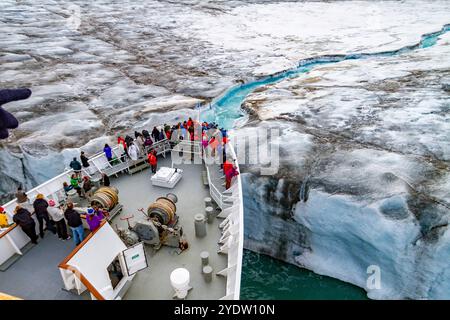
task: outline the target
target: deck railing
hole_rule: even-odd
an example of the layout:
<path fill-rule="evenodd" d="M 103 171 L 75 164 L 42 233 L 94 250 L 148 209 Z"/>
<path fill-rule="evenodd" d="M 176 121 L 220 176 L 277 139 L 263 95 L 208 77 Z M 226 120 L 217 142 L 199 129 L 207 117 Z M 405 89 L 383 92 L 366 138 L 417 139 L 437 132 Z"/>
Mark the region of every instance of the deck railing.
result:
<path fill-rule="evenodd" d="M 208 182 L 210 190 L 210 193 L 211 197 L 222 210 L 224 206 L 223 195 L 219 190 L 217 184 L 212 181 L 211 176 L 211 172 L 209 167 L 207 165 L 206 167 L 208 179 Z"/>
<path fill-rule="evenodd" d="M 241 178 L 240 174 L 232 179 L 230 189 L 224 192 L 228 201 L 230 199 L 232 204 L 228 207 L 224 208 L 222 214 L 227 215 L 222 225 L 223 227 L 223 236 L 228 243 L 224 244 L 228 247 L 228 262 L 227 283 L 227 295 L 223 298 L 227 298 L 237 300 L 240 298 L 240 290 L 243 254 L 244 232 L 243 196 L 242 189 Z M 229 142 L 227 151 L 232 159 L 236 159 L 235 151 L 232 145 Z M 236 160 L 235 164 L 237 168 L 238 172 L 240 172 L 239 165 Z"/>
<path fill-rule="evenodd" d="M 21 249 L 27 245 L 30 239 L 18 228 L 16 224 L 12 224 L 9 228 L 0 232 L 0 265 L 16 254 L 22 255 Z M 30 202 L 20 205 L 31 207 L 31 204 L 39 193 L 41 193 L 46 197 L 57 201 L 61 200 L 64 195 L 62 188 L 64 182 L 70 183 L 70 177 L 74 170 L 68 170 L 36 187 L 26 192 Z M 3 205 L 3 206 L 8 215 L 12 219 L 13 214 L 15 207 L 18 205 L 17 198 Z M 38 224 L 36 222 L 36 229 L 38 228 Z"/>
<path fill-rule="evenodd" d="M 233 178 L 229 189 L 221 191 L 223 182 L 222 176 L 218 179 L 213 179 L 211 171 L 217 169 L 212 165 L 206 165 L 209 187 L 211 197 L 223 211 L 217 217 L 225 219 L 221 224 L 222 232 L 222 236 L 220 240 L 221 246 L 218 252 L 228 255 L 227 268 L 217 273 L 227 277 L 226 295 L 221 299 L 238 300 L 240 296 L 240 288 L 242 264 L 243 252 L 243 234 L 244 230 L 243 225 L 243 198 L 240 174 Z M 232 159 L 236 159 L 236 155 L 232 145 L 229 143 L 224 146 L 227 148 L 227 153 Z M 205 163 L 213 162 L 210 155 L 205 150 L 204 155 Z M 237 170 L 239 171 L 239 166 L 236 161 Z"/>
<path fill-rule="evenodd" d="M 123 156 L 120 152 L 117 145 L 111 148 L 113 157 L 118 162 L 114 165 L 110 163 L 103 152 L 95 154 L 89 158 L 88 162 L 93 169 L 86 170 L 86 174 L 90 176 L 94 175 L 97 173 L 104 173 L 108 175 L 113 175 L 117 173 L 122 171 L 132 165 L 132 161 L 128 157 L 123 161 Z M 146 153 L 147 149 L 152 149 L 156 150 L 157 154 L 165 155 L 166 152 L 170 151 L 170 146 L 169 141 L 166 137 L 165 139 L 158 141 L 154 143 L 145 149 L 140 151 Z"/>
<path fill-rule="evenodd" d="M 222 245 L 219 251 L 220 252 L 228 255 L 228 259 L 227 268 L 217 273 L 227 277 L 226 295 L 221 299 L 239 299 L 242 263 L 243 247 L 243 205 L 241 179 L 239 175 L 232 179 L 231 187 L 223 192 L 219 191 L 224 188 L 219 185 L 223 180 L 213 180 L 210 169 L 206 164 L 207 175 L 211 197 L 222 210 L 218 217 L 225 220 L 221 223 L 222 231 Z M 2 264 L 15 254 L 22 254 L 21 250 L 29 241 L 28 237 L 14 224 L 0 233 L 0 264 Z M 64 197 L 64 192 L 62 186 L 64 182 L 69 183 L 73 170 L 68 170 L 30 190 L 26 193 L 31 202 L 34 200 L 37 194 L 42 193 L 45 197 L 59 201 Z M 95 171 L 85 171 L 86 174 L 93 175 L 98 172 L 102 173 L 113 167 L 107 160 L 104 153 L 99 153 L 88 159 Z M 160 146 L 159 154 L 164 154 L 167 150 L 168 140 L 165 139 L 154 144 L 152 148 Z M 17 200 L 12 200 L 3 206 L 8 214 L 11 216 L 14 209 L 17 204 Z M 232 159 L 236 159 L 236 155 L 232 145 L 227 143 L 227 152 Z M 197 153 L 201 151 L 201 145 L 197 142 L 182 141 L 182 143 L 189 143 L 194 146 L 193 150 Z M 119 160 L 121 155 L 118 154 L 118 147 L 113 147 L 113 153 Z"/>

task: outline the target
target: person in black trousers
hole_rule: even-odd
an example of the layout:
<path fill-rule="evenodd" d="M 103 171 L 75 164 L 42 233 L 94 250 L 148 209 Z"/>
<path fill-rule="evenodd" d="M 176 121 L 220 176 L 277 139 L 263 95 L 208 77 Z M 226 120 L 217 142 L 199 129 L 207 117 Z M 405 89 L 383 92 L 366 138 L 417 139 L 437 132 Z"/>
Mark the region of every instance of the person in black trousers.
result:
<path fill-rule="evenodd" d="M 33 206 L 35 211 L 36 217 L 39 223 L 39 229 L 40 237 L 43 238 L 44 236 L 44 230 L 43 223 L 45 219 L 46 224 L 46 228 L 52 232 L 54 234 L 56 234 L 56 230 L 55 227 L 49 217 L 48 210 L 47 212 L 48 205 L 47 201 L 44 199 L 44 195 L 42 194 L 37 194 L 35 202 L 34 200 Z"/>
<path fill-rule="evenodd" d="M 67 230 L 66 223 L 64 219 L 64 215 L 63 206 L 57 206 L 55 201 L 51 199 L 48 202 L 49 206 L 47 209 L 49 215 L 52 219 L 54 221 L 59 239 L 63 240 L 67 240 L 71 238 L 72 237 L 68 236 Z"/>
<path fill-rule="evenodd" d="M 27 210 L 18 205 L 15 209 L 14 212 L 13 221 L 22 228 L 23 232 L 30 238 L 33 244 L 37 244 L 37 241 L 38 237 L 36 234 L 36 225 L 34 220 L 31 216 L 31 213 Z"/>
<path fill-rule="evenodd" d="M 103 186 L 108 187 L 110 186 L 110 180 L 108 176 L 104 173 L 102 173 L 102 182 Z"/>
<path fill-rule="evenodd" d="M 81 151 L 80 158 L 83 168 L 89 168 L 90 166 L 88 157 L 86 156 L 84 151 Z"/>

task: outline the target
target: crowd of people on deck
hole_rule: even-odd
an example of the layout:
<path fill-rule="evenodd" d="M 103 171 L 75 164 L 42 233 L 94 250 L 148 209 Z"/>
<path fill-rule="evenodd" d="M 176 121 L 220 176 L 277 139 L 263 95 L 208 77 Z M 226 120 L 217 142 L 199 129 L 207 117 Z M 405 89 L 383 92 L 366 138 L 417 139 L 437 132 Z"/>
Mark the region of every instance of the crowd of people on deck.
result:
<path fill-rule="evenodd" d="M 200 123 L 188 117 L 188 120 L 172 125 L 165 124 L 162 126 L 154 126 L 151 133 L 145 129 L 140 132 L 134 131 L 134 138 L 129 135 L 119 135 L 117 139 L 118 150 L 120 161 L 114 157 L 113 150 L 109 144 L 105 144 L 103 151 L 106 158 L 111 165 L 126 161 L 128 159 L 135 161 L 145 156 L 151 168 L 151 173 L 156 173 L 158 160 L 155 144 L 166 139 L 170 141 L 172 148 L 176 141 L 186 140 L 195 141 L 201 141 L 202 152 L 209 149 L 212 157 L 219 156 L 222 152 L 222 164 L 226 180 L 227 190 L 231 184 L 232 178 L 238 174 L 236 166 L 229 161 L 226 156 L 226 143 L 228 142 L 227 131 L 222 128 L 219 129 L 217 124 L 213 122 L 212 123 L 204 122 Z M 76 168 L 81 168 L 77 164 Z"/>
<path fill-rule="evenodd" d="M 76 246 L 82 242 L 85 237 L 85 233 L 82 219 L 84 218 L 91 232 L 95 231 L 105 219 L 109 217 L 109 213 L 95 205 L 87 209 L 86 213 L 75 210 L 73 202 L 69 201 L 64 205 L 58 203 L 52 199 L 46 200 L 43 194 L 38 194 L 32 204 L 29 202 L 27 197 L 23 198 L 24 192 L 19 188 L 17 193 L 18 203 L 15 208 L 13 218 L 14 223 L 16 223 L 30 239 L 32 243 L 37 244 L 38 237 L 44 238 L 46 230 L 58 236 L 59 239 L 64 241 L 73 238 L 68 234 L 67 225 L 70 229 Z M 10 226 L 4 208 L 0 207 L 0 224 L 4 227 Z M 32 216 L 34 214 L 38 223 L 39 237 L 36 232 L 36 223 Z M 22 200 L 20 203 L 19 198 Z"/>
<path fill-rule="evenodd" d="M 28 196 L 20 186 L 16 192 L 17 204 L 14 210 L 13 222 L 17 224 L 30 239 L 32 243 L 36 244 L 39 237 L 44 238 L 45 232 L 48 231 L 58 236 L 59 239 L 64 241 L 73 238 L 68 234 L 67 225 L 71 229 L 75 245 L 79 244 L 85 239 L 83 223 L 83 218 L 85 218 L 91 232 L 96 230 L 100 225 L 102 221 L 109 217 L 109 212 L 94 205 L 85 212 L 81 212 L 74 209 L 74 203 L 70 200 L 66 201 L 65 205 L 59 204 L 54 199 L 45 199 L 44 194 L 37 194 L 34 201 L 30 202 Z M 0 206 L 0 228 L 6 228 L 12 225 L 9 221 L 4 208 Z M 92 188 L 92 184 L 89 184 L 89 177 L 83 177 L 83 182 L 82 187 L 86 196 Z M 75 188 L 71 181 L 71 186 L 64 182 L 64 191 L 68 191 Z M 38 225 L 38 235 L 36 232 L 36 223 L 32 216 L 35 215 Z M 109 178 L 105 175 L 103 180 L 109 186 Z M 79 181 L 74 173 L 71 180 Z M 88 184 L 90 189 L 86 189 Z"/>
<path fill-rule="evenodd" d="M 217 124 L 204 122 L 200 123 L 191 118 L 171 126 L 167 124 L 159 127 L 154 127 L 151 133 L 145 129 L 140 132 L 135 131 L 134 138 L 128 135 L 124 137 L 119 135 L 117 141 L 120 160 L 116 159 L 110 146 L 105 144 L 103 151 L 106 158 L 112 165 L 130 159 L 135 161 L 142 157 L 146 156 L 147 160 L 150 165 L 152 174 L 157 172 L 157 150 L 153 147 L 157 142 L 168 139 L 172 145 L 180 140 L 201 141 L 202 152 L 209 150 L 211 156 L 216 157 L 222 156 L 221 167 L 224 173 L 226 182 L 226 189 L 230 188 L 233 177 L 239 174 L 236 165 L 227 158 L 226 151 L 226 146 L 228 142 L 227 131 L 222 128 L 218 128 Z M 65 205 L 57 203 L 54 199 L 46 200 L 43 194 L 38 194 L 31 204 L 26 193 L 19 187 L 16 194 L 17 205 L 14 211 L 13 221 L 22 228 L 25 234 L 30 238 L 32 243 L 37 243 L 36 224 L 31 215 L 35 214 L 39 225 L 39 236 L 43 238 L 46 230 L 56 235 L 62 240 L 67 240 L 72 237 L 68 234 L 67 225 L 71 230 L 75 245 L 79 244 L 86 238 L 82 218 L 85 218 L 91 232 L 95 231 L 105 219 L 109 216 L 108 212 L 96 206 L 87 209 L 87 212 L 81 213 L 74 208 L 74 204 L 70 199 Z M 70 183 L 64 182 L 63 187 L 66 197 L 74 189 L 79 197 L 88 199 L 92 196 L 93 184 L 89 175 L 83 176 L 83 168 L 89 172 L 90 162 L 85 152 L 81 151 L 80 162 L 75 156 L 69 165 L 73 172 L 70 178 Z M 10 227 L 4 208 L 0 207 L 0 228 Z M 102 172 L 101 185 L 110 186 L 110 178 Z"/>
<path fill-rule="evenodd" d="M 141 131 L 134 131 L 134 138 L 129 135 L 118 135 L 117 140 L 117 153 L 113 152 L 114 147 L 109 144 L 105 144 L 103 150 L 104 155 L 109 163 L 113 166 L 129 160 L 136 161 L 145 158 L 150 165 L 152 174 L 157 172 L 158 158 L 158 152 L 156 147 L 159 141 L 169 140 L 172 147 L 178 141 L 184 140 L 197 141 L 201 141 L 202 152 L 209 149 L 211 156 L 216 157 L 222 153 L 222 165 L 226 179 L 226 187 L 229 188 L 232 178 L 238 174 L 236 167 L 226 158 L 226 143 L 228 142 L 227 131 L 222 128 L 219 129 L 217 124 L 205 122 L 200 123 L 190 118 L 187 120 L 173 125 L 165 124 L 161 126 L 154 126 L 151 132 L 145 129 Z M 80 172 L 84 169 L 89 169 L 90 165 L 87 157 L 82 150 L 80 157 L 81 162 L 74 158 L 70 165 L 74 172 L 74 174 L 71 179 L 71 183 L 64 186 L 66 192 L 74 188 L 82 198 L 90 189 L 90 185 L 89 176 L 85 182 L 86 177 L 80 178 Z"/>

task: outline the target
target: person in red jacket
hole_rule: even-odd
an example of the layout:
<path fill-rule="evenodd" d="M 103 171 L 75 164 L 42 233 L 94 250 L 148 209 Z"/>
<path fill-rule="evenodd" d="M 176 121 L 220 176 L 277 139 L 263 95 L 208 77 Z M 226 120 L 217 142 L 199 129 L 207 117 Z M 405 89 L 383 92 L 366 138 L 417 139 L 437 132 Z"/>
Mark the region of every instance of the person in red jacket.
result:
<path fill-rule="evenodd" d="M 119 135 L 118 138 L 118 144 L 121 144 L 122 145 L 124 150 L 127 155 L 128 155 L 127 145 L 124 138 L 123 137 Z"/>
<path fill-rule="evenodd" d="M 225 161 L 223 164 L 223 171 L 225 175 L 226 175 L 229 170 L 233 168 L 233 164 L 230 161 L 226 160 Z"/>
<path fill-rule="evenodd" d="M 226 189 L 228 189 L 230 188 L 233 177 L 234 177 L 240 174 L 239 173 L 237 170 L 236 166 L 232 165 L 232 167 L 225 173 L 226 179 Z"/>
<path fill-rule="evenodd" d="M 156 173 L 157 165 L 157 161 L 156 152 L 157 151 L 153 150 L 148 153 L 148 160 L 151 167 L 152 173 Z"/>
<path fill-rule="evenodd" d="M 187 126 L 189 127 L 192 127 L 194 123 L 191 117 L 190 116 L 187 122 Z"/>

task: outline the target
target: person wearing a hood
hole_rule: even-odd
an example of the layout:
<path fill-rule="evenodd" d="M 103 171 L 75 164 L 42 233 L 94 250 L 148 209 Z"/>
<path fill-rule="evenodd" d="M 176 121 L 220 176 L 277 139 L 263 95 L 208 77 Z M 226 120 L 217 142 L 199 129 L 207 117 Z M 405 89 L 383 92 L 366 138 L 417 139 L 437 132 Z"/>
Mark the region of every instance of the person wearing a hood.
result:
<path fill-rule="evenodd" d="M 89 160 L 87 156 L 86 156 L 84 151 L 81 151 L 80 158 L 83 168 L 87 168 L 86 169 L 90 167 L 90 165 L 88 161 Z"/>
<path fill-rule="evenodd" d="M 138 149 L 134 143 L 131 143 L 128 150 L 130 158 L 134 161 L 137 161 L 139 156 L 139 152 Z"/>
<path fill-rule="evenodd" d="M 144 130 L 146 129 L 142 130 L 142 134 L 144 138 L 145 139 L 150 137 L 150 135 L 148 131 L 149 130 Z"/>
<path fill-rule="evenodd" d="M 98 211 L 97 214 L 93 208 L 88 208 L 86 217 L 86 221 L 88 224 L 91 232 L 95 231 L 100 225 L 104 218 L 102 211 Z"/>
<path fill-rule="evenodd" d="M 157 169 L 157 160 L 156 151 L 154 150 L 150 151 L 149 151 L 147 158 L 149 163 L 150 164 L 152 173 L 156 173 Z"/>
<path fill-rule="evenodd" d="M 159 141 L 160 132 L 157 128 L 156 126 L 155 126 L 152 131 L 151 137 L 152 136 L 154 141 L 156 142 Z"/>
<path fill-rule="evenodd" d="M 164 124 L 163 128 L 167 136 L 167 132 L 170 132 L 171 128 L 171 126 L 167 124 Z"/>
<path fill-rule="evenodd" d="M 191 117 L 190 116 L 187 122 L 187 126 L 189 127 L 191 127 L 195 124 L 194 123 Z"/>
<path fill-rule="evenodd" d="M 46 225 L 46 229 L 51 231 L 54 234 L 56 234 L 56 229 L 50 220 L 49 215 L 47 210 L 48 206 L 48 202 L 44 199 L 44 195 L 39 193 L 36 197 L 35 201 L 33 202 L 33 206 L 36 217 L 39 223 L 39 233 L 41 238 L 45 237 L 44 236 L 44 220 Z"/>
<path fill-rule="evenodd" d="M 225 174 L 226 178 L 226 189 L 228 189 L 230 188 L 233 177 L 234 177 L 240 174 L 239 173 L 235 165 L 231 165 L 233 166 L 227 170 Z"/>
<path fill-rule="evenodd" d="M 9 223 L 7 215 L 3 207 L 0 207 L 0 228 L 6 228 L 10 226 L 11 224 Z"/>
<path fill-rule="evenodd" d="M 112 151 L 111 147 L 107 144 L 105 144 L 105 146 L 103 150 L 106 157 L 109 163 L 110 162 L 111 164 L 112 160 Z"/>
<path fill-rule="evenodd" d="M 121 161 L 124 162 L 125 162 L 127 154 L 126 144 L 124 139 L 120 136 L 118 138 L 118 150 L 120 157 Z"/>
<path fill-rule="evenodd" d="M 168 140 L 170 140 L 172 136 L 172 132 L 169 126 L 169 129 L 165 131 L 165 134 Z"/>
<path fill-rule="evenodd" d="M 125 137 L 125 141 L 127 148 L 132 144 L 134 140 L 131 136 L 127 135 Z"/>
<path fill-rule="evenodd" d="M 139 151 L 139 154 L 141 151 L 145 151 L 145 140 L 143 136 L 143 135 L 138 132 L 137 133 L 139 134 L 137 138 L 136 138 L 134 142 Z"/>
<path fill-rule="evenodd" d="M 84 239 L 84 230 L 82 221 L 79 213 L 75 210 L 72 202 L 67 203 L 67 208 L 64 213 L 64 217 L 66 218 L 68 226 L 69 226 L 72 231 L 74 241 L 76 246 L 78 246 Z"/>
<path fill-rule="evenodd" d="M 19 205 L 17 205 L 14 211 L 13 221 L 18 225 L 20 226 L 22 230 L 31 240 L 32 244 L 37 244 L 37 242 L 38 236 L 36 235 L 35 222 L 33 218 L 31 217 L 31 213 L 26 209 L 22 207 Z"/>
<path fill-rule="evenodd" d="M 55 223 L 58 236 L 60 240 L 67 240 L 71 238 L 72 237 L 68 236 L 67 230 L 66 223 L 64 219 L 64 213 L 61 207 L 57 206 L 56 202 L 52 199 L 48 201 L 49 206 L 47 209 L 49 215 Z"/>
<path fill-rule="evenodd" d="M 150 137 L 146 137 L 148 138 L 145 138 L 144 145 L 145 147 L 150 148 L 153 144 L 153 142 L 151 138 Z"/>
<path fill-rule="evenodd" d="M 128 147 L 125 139 L 120 135 L 119 134 L 117 142 L 120 147 L 121 151 L 123 148 L 123 152 L 128 155 Z"/>

